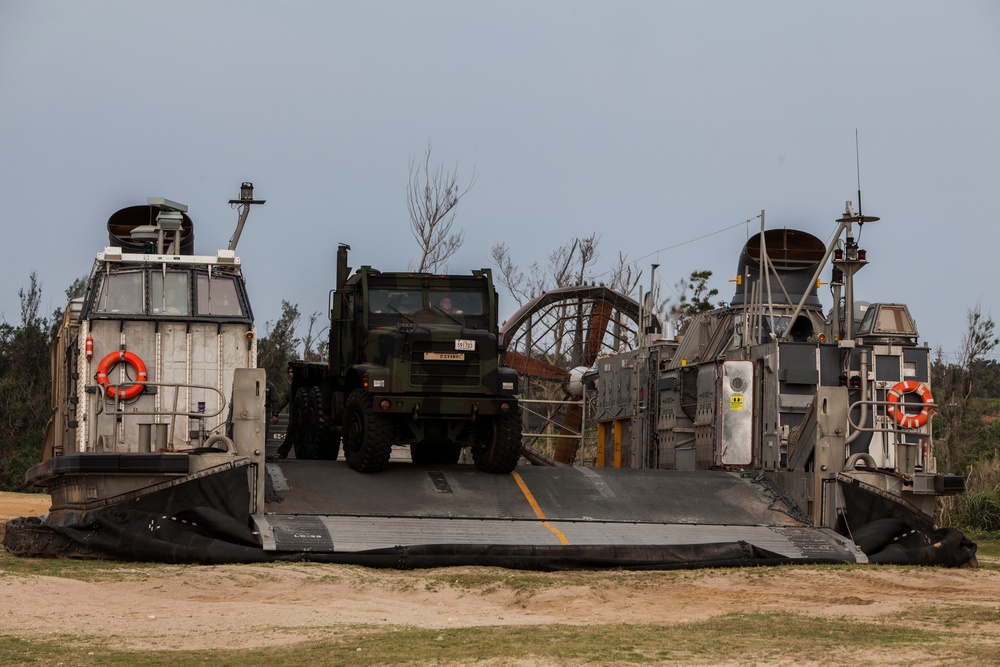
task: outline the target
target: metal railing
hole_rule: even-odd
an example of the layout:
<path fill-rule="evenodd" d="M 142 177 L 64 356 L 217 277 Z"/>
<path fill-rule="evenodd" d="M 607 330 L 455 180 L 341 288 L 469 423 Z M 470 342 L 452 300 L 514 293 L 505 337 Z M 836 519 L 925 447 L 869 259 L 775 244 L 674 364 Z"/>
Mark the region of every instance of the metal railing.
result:
<path fill-rule="evenodd" d="M 151 416 L 155 418 L 169 418 L 169 426 L 165 445 L 169 448 L 173 447 L 177 419 L 181 417 L 200 420 L 212 418 L 221 414 L 228 404 L 222 391 L 212 386 L 181 383 L 140 382 L 145 387 L 174 388 L 171 410 L 137 410 L 125 411 L 122 407 L 126 404 L 120 398 L 123 388 L 135 385 L 132 381 L 108 386 L 116 388 L 115 396 L 109 401 L 105 385 L 97 384 L 99 401 L 95 415 L 103 415 L 105 406 L 109 403 L 114 403 L 114 410 L 108 413 L 114 417 L 114 447 L 124 443 L 124 417 Z M 215 412 L 189 411 L 177 410 L 181 389 L 191 389 L 217 393 L 219 399 L 217 403 L 219 407 Z M 95 429 L 95 442 L 100 441 L 102 434 L 98 425 Z M 138 447 L 142 450 L 144 436 L 140 433 Z M 159 425 L 155 420 L 150 426 Z M 145 424 L 137 424 L 139 428 Z"/>

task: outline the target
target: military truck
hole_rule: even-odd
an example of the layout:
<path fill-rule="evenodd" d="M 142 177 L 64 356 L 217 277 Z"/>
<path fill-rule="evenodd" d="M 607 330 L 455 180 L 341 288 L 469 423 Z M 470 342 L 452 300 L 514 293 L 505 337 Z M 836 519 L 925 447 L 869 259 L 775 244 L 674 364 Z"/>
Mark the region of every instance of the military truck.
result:
<path fill-rule="evenodd" d="M 364 265 L 353 274 L 347 265 L 348 245 L 338 247 L 336 289 L 330 294 L 328 363 L 291 362 L 290 367 L 292 381 L 288 439 L 293 443 L 297 459 L 337 459 L 342 441 L 344 457 L 351 468 L 361 472 L 381 472 L 389 462 L 393 445 L 408 445 L 412 461 L 418 464 L 456 463 L 467 447 L 478 470 L 494 473 L 509 473 L 516 467 L 521 447 L 521 411 L 517 400 L 518 378 L 516 371 L 501 366 L 497 318 L 497 296 L 490 269 L 473 270 L 470 275 L 436 275 L 428 273 L 385 273 Z"/>

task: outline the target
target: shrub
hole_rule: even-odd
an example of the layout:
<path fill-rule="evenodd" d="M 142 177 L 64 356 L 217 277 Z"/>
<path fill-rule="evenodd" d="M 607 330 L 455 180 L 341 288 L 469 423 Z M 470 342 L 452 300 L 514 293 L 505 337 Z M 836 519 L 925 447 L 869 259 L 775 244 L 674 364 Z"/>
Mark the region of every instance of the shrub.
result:
<path fill-rule="evenodd" d="M 942 505 L 941 519 L 967 531 L 984 532 L 1000 531 L 1000 455 L 995 455 L 974 464 L 966 480 L 966 491 L 964 495 L 948 498 Z"/>

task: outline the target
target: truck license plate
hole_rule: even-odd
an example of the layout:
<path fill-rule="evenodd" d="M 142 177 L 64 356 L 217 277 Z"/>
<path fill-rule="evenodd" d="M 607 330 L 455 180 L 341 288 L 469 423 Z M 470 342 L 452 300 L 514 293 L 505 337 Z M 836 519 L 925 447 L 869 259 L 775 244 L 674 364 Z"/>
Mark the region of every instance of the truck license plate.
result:
<path fill-rule="evenodd" d="M 424 360 L 447 361 L 464 361 L 465 357 L 465 353 L 454 352 L 456 353 L 428 352 L 424 352 Z"/>
<path fill-rule="evenodd" d="M 467 339 L 456 339 L 455 344 L 455 350 L 471 351 L 475 351 L 475 341 Z"/>

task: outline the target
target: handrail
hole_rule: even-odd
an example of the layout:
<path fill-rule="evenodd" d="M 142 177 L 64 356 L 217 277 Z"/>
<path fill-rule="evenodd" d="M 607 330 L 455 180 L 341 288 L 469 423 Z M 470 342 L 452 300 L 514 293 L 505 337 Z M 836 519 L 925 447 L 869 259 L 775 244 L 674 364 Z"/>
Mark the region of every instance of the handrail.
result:
<path fill-rule="evenodd" d="M 851 412 L 857 407 L 861 407 L 867 405 L 874 406 L 879 405 L 883 406 L 892 405 L 900 406 L 899 402 L 867 400 L 868 401 L 857 401 L 849 405 L 847 417 L 849 427 L 856 431 L 867 432 L 895 432 L 899 429 L 893 428 L 888 428 L 862 427 L 855 424 L 851 417 Z M 939 406 L 935 403 L 919 403 L 923 408 L 935 408 Z"/>
<path fill-rule="evenodd" d="M 134 381 L 110 385 L 118 389 L 113 400 L 116 409 L 110 414 L 117 416 L 170 416 L 170 426 L 168 434 L 168 443 L 173 443 L 177 417 L 184 417 L 200 419 L 216 417 L 228 406 L 224 393 L 215 387 L 204 385 L 181 383 L 166 383 L 145 381 L 138 384 L 155 387 L 174 388 L 172 410 L 136 410 L 127 412 L 116 407 L 125 403 L 120 400 L 121 387 L 135 385 Z M 177 406 L 181 388 L 212 391 L 219 395 L 219 408 L 215 413 L 178 411 Z M 106 395 L 106 388 L 98 383 L 97 388 L 100 400 L 95 415 L 103 414 L 105 405 L 109 402 Z M 119 444 L 116 436 L 115 445 Z M 101 435 L 95 432 L 95 436 Z"/>

